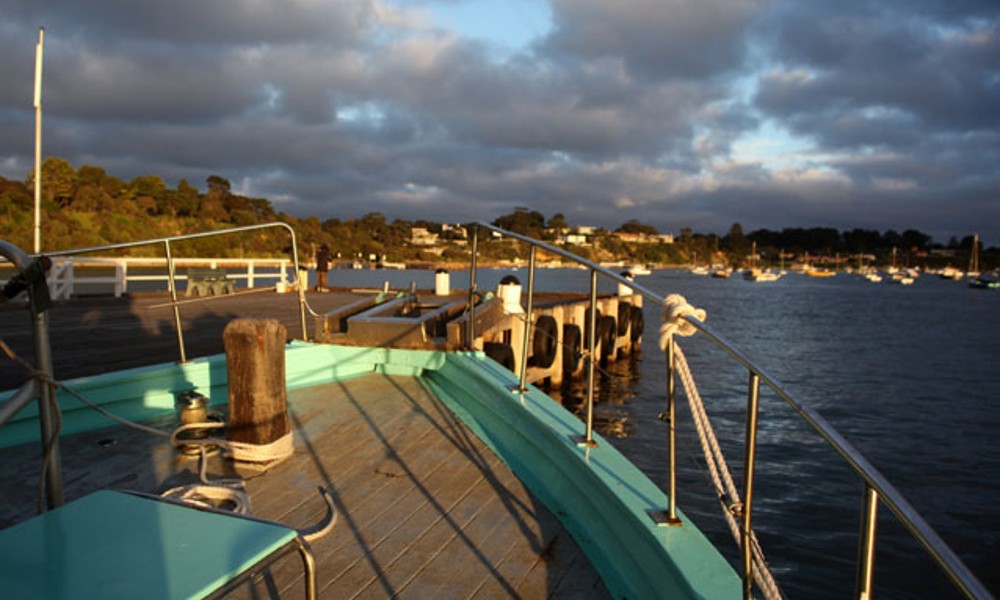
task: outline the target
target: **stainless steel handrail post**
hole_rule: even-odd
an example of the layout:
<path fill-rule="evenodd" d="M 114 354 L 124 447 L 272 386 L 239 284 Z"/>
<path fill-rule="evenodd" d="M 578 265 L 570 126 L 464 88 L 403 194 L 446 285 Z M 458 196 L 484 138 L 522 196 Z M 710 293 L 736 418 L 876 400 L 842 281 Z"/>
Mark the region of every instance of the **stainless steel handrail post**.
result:
<path fill-rule="evenodd" d="M 860 600 L 868 600 L 872 597 L 878 508 L 879 507 L 878 492 L 866 483 L 863 507 L 863 516 L 859 541 L 858 568 L 856 586 L 856 597 Z"/>
<path fill-rule="evenodd" d="M 182 326 L 176 290 L 175 267 L 172 256 L 170 243 L 170 239 L 164 239 L 165 253 L 168 272 L 168 285 L 171 301 L 180 354 L 180 363 L 187 363 L 186 357 L 185 346 L 183 338 Z"/>
<path fill-rule="evenodd" d="M 747 416 L 745 442 L 744 479 L 744 491 L 742 511 L 741 548 L 741 573 L 743 580 L 743 599 L 751 600 L 753 596 L 753 588 L 752 509 L 759 403 L 760 377 L 751 370 L 749 379 Z"/>
<path fill-rule="evenodd" d="M 307 318 L 306 320 L 307 308 L 307 303 L 304 286 L 297 284 L 300 318 L 300 323 L 302 331 L 302 341 L 308 341 Z M 291 238 L 291 247 L 296 279 L 298 279 L 300 266 L 297 247 L 297 241 L 294 229 L 289 225 L 283 224 L 290 234 Z M 284 280 L 284 266 L 282 263 L 282 280 Z"/>
<path fill-rule="evenodd" d="M 535 276 L 536 247 L 531 244 L 529 255 L 529 267 L 527 297 L 527 304 L 525 317 L 524 336 L 520 368 L 519 391 L 522 393 L 526 391 L 526 382 L 529 345 L 531 341 L 533 301 Z"/>
<path fill-rule="evenodd" d="M 583 442 L 588 447 L 597 445 L 593 440 L 594 387 L 595 377 L 596 321 L 597 278 L 598 274 L 596 270 L 591 270 L 590 295 L 590 303 L 588 317 L 588 321 L 590 325 L 588 338 L 587 403 L 586 430 Z"/>
<path fill-rule="evenodd" d="M 471 246 L 470 279 L 468 294 L 468 324 L 466 329 L 467 333 L 467 350 L 474 350 L 475 330 L 475 302 L 476 290 L 477 268 L 478 246 L 478 233 L 479 227 L 477 223 L 473 227 Z"/>
<path fill-rule="evenodd" d="M 667 339 L 666 355 L 667 395 L 668 405 L 667 409 L 668 431 L 669 471 L 668 494 L 668 524 L 680 524 L 680 520 L 677 516 L 676 477 L 676 396 L 675 367 L 675 341 L 672 335 Z"/>

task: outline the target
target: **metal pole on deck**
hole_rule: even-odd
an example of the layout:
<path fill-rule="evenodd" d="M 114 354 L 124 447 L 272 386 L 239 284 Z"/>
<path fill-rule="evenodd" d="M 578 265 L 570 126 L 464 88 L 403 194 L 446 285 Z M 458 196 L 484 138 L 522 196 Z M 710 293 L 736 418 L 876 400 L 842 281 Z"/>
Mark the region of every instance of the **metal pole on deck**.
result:
<path fill-rule="evenodd" d="M 522 351 L 520 370 L 519 390 L 522 394 L 526 389 L 526 381 L 529 346 L 531 340 L 533 303 L 535 272 L 536 248 L 533 244 L 530 248 L 529 259 L 529 270 L 527 295 L 527 305 L 525 317 L 525 330 Z"/>
<path fill-rule="evenodd" d="M 667 416 L 669 431 L 668 437 L 669 463 L 668 508 L 667 523 L 673 525 L 681 524 L 677 515 L 676 482 L 676 400 L 675 371 L 675 341 L 672 334 L 667 340 L 666 355 L 667 390 L 668 405 Z"/>
<path fill-rule="evenodd" d="M 860 600 L 868 600 L 872 597 L 877 520 L 877 516 L 879 503 L 877 491 L 866 483 L 863 510 L 863 518 L 861 526 L 861 533 L 859 543 L 858 568 L 856 586 L 856 597 Z"/>
<path fill-rule="evenodd" d="M 164 239 L 165 249 L 165 253 L 168 270 L 168 284 L 174 316 L 175 327 L 177 334 L 181 363 L 187 363 L 179 307 L 177 298 L 175 276 L 175 267 L 171 252 L 170 241 Z"/>
<path fill-rule="evenodd" d="M 467 332 L 467 349 L 474 350 L 475 330 L 475 305 L 477 266 L 478 238 L 478 223 L 473 228 L 471 248 L 470 281 L 468 295 L 468 302 L 469 306 Z"/>
<path fill-rule="evenodd" d="M 42 379 L 39 383 L 39 418 L 45 467 L 45 492 L 47 509 L 53 509 L 65 504 L 62 482 L 58 421 L 54 384 Z M 36 368 L 46 377 L 53 378 L 53 369 L 48 324 L 47 300 L 36 296 L 36 288 L 33 284 L 28 290 L 30 309 L 34 322 L 34 344 Z"/>
<path fill-rule="evenodd" d="M 587 408 L 585 437 L 574 436 L 574 440 L 579 445 L 591 447 L 598 445 L 593 441 L 593 416 L 595 369 L 596 321 L 597 271 L 591 268 L 590 297 L 590 303 L 588 315 L 589 329 L 587 344 L 588 364 Z"/>
<path fill-rule="evenodd" d="M 36 61 L 34 95 L 34 105 L 36 118 L 35 123 L 35 174 L 34 197 L 34 242 L 33 249 L 35 254 L 39 254 L 41 250 L 40 226 L 41 222 L 41 187 L 42 183 L 41 168 L 41 147 L 42 113 L 41 93 L 44 35 L 44 27 L 39 27 L 39 40 L 36 46 Z"/>
<path fill-rule="evenodd" d="M 741 571 L 743 582 L 743 599 L 751 600 L 753 587 L 752 560 L 753 556 L 752 545 L 752 506 L 757 432 L 758 422 L 760 377 L 755 373 L 751 371 L 749 380 L 748 393 L 748 409 L 745 439 L 746 444 L 744 466 L 744 492 L 742 513 L 741 546 Z"/>

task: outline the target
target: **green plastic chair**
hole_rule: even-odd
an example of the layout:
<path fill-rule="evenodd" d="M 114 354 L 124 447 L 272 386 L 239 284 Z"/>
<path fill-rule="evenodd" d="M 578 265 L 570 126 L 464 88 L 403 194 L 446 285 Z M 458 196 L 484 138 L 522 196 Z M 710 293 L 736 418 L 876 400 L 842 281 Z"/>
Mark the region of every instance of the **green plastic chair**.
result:
<path fill-rule="evenodd" d="M 281 524 L 227 512 L 196 507 L 160 497 L 107 490 L 94 493 L 0 532 L 0 589 L 5 598 L 189 599 L 221 596 L 286 553 L 296 549 L 303 559 L 307 598 L 315 599 L 315 564 L 308 546 L 297 531 Z"/>

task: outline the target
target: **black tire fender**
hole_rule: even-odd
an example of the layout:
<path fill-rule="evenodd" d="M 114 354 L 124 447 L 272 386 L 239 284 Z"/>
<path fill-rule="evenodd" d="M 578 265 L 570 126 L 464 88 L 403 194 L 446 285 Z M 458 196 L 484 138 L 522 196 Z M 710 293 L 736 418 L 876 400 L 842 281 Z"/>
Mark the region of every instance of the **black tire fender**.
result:
<path fill-rule="evenodd" d="M 642 309 L 635 306 L 631 312 L 631 329 L 630 338 L 632 342 L 638 342 L 641 338 L 644 328 L 644 318 Z"/>
<path fill-rule="evenodd" d="M 515 367 L 514 351 L 510 345 L 498 342 L 484 342 L 484 352 L 486 356 L 497 362 L 504 367 L 513 372 Z"/>
<path fill-rule="evenodd" d="M 532 344 L 532 356 L 534 360 L 534 365 L 543 368 L 548 368 L 553 364 L 556 354 L 558 341 L 557 337 L 558 329 L 558 325 L 554 317 L 547 315 L 541 315 L 534 326 Z"/>
<path fill-rule="evenodd" d="M 617 329 L 617 336 L 624 336 L 628 331 L 629 326 L 631 322 L 631 313 L 633 309 L 632 305 L 627 302 L 620 302 L 618 306 Z"/>
<path fill-rule="evenodd" d="M 600 340 L 601 350 L 601 357 L 606 359 L 614 355 L 616 338 L 615 333 L 617 329 L 616 320 L 613 316 L 608 315 L 602 317 L 598 325 L 597 333 Z"/>
<path fill-rule="evenodd" d="M 563 327 L 563 336 L 562 340 L 563 348 L 562 361 L 563 377 L 567 379 L 578 369 L 582 358 L 582 336 L 581 329 L 576 325 L 568 324 Z"/>

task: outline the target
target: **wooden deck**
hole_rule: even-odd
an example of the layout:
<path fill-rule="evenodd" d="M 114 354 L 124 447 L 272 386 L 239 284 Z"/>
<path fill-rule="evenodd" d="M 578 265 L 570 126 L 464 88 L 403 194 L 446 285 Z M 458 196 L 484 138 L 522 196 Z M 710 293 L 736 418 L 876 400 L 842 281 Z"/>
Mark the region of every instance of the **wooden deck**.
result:
<path fill-rule="evenodd" d="M 289 399 L 296 440 L 294 456 L 264 475 L 246 472 L 253 514 L 303 529 L 321 520 L 326 510 L 316 488 L 321 485 L 332 493 L 340 516 L 333 532 L 313 544 L 321 598 L 601 598 L 609 595 L 592 567 L 557 519 L 527 492 L 510 470 L 434 397 L 417 377 L 374 375 L 290 392 Z M 63 470 L 68 500 L 107 486 L 155 492 L 196 480 L 194 461 L 180 460 L 166 442 L 139 432 L 111 429 L 70 436 L 62 441 Z M 37 503 L 38 445 L 30 444 L 2 451 L 5 468 L 0 475 L 0 528 L 32 516 Z M 303 597 L 300 560 L 293 555 L 279 561 L 231 595 L 238 598 Z M 208 471 L 212 477 L 233 474 L 217 457 Z M 167 430 L 173 423 L 159 423 Z"/>

